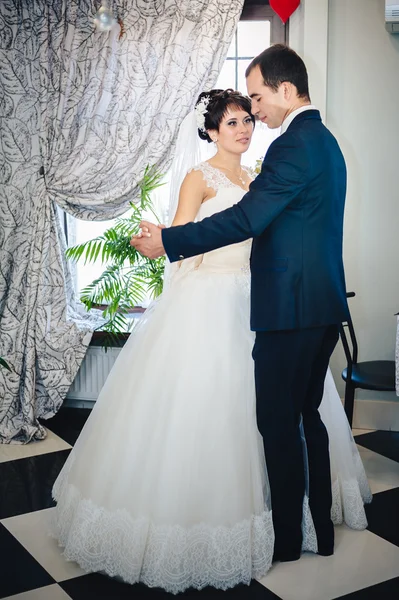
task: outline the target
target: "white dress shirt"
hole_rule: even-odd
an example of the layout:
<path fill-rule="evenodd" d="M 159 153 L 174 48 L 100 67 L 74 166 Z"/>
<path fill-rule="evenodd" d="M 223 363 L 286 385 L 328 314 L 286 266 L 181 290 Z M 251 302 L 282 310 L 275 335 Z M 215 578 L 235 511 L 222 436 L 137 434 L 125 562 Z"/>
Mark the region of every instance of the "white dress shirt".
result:
<path fill-rule="evenodd" d="M 281 126 L 281 134 L 285 133 L 287 130 L 289 126 L 296 116 L 301 113 L 308 110 L 317 110 L 315 106 L 310 104 L 311 105 L 306 105 L 299 108 L 290 113 L 283 122 Z"/>

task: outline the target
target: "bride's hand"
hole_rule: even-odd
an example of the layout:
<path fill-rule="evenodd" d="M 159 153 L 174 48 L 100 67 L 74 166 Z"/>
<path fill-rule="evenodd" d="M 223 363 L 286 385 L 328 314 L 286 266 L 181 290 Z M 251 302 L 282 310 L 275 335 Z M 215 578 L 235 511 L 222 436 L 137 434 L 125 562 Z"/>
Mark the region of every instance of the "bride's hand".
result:
<path fill-rule="evenodd" d="M 139 234 L 135 235 L 132 239 L 137 238 L 135 239 L 145 237 L 151 237 L 151 233 L 149 231 L 148 227 L 144 226 L 143 226 L 140 231 Z M 166 227 L 166 225 L 162 224 L 157 224 L 157 227 L 160 229 L 165 229 Z M 142 235 L 145 234 L 144 236 Z"/>

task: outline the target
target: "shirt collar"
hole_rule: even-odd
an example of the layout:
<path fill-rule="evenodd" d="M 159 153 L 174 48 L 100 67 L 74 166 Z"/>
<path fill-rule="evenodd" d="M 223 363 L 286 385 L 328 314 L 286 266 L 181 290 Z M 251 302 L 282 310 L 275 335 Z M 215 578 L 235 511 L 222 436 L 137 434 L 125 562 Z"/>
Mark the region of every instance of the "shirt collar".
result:
<path fill-rule="evenodd" d="M 315 110 L 316 108 L 315 106 L 310 104 L 311 105 L 306 105 L 299 108 L 290 113 L 283 122 L 281 126 L 281 134 L 286 132 L 289 126 L 295 118 L 299 114 L 308 110 Z"/>

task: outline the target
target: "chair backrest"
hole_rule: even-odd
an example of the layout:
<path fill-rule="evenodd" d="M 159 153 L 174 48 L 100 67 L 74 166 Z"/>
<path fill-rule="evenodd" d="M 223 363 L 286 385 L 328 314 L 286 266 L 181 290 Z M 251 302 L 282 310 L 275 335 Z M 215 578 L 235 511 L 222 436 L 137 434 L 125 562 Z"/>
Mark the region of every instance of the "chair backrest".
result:
<path fill-rule="evenodd" d="M 352 370 L 352 365 L 357 363 L 358 357 L 358 346 L 354 329 L 352 319 L 350 313 L 348 319 L 340 324 L 340 334 L 341 340 L 344 350 L 347 362 L 348 378 L 350 378 Z M 351 298 L 355 296 L 355 292 L 347 292 L 347 298 Z M 349 336 L 346 335 L 345 329 L 347 329 L 349 333 Z M 350 343 L 352 348 L 350 348 Z"/>

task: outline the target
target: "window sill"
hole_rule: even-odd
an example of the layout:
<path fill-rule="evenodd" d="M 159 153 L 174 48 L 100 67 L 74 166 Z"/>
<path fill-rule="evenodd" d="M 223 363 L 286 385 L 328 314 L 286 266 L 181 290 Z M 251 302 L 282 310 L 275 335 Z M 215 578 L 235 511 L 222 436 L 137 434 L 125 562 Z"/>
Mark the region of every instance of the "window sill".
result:
<path fill-rule="evenodd" d="M 104 342 L 107 336 L 107 332 L 101 330 L 97 330 L 93 332 L 93 334 L 89 346 L 96 346 L 94 347 L 104 346 Z M 117 347 L 115 348 L 123 347 L 129 338 L 130 336 L 130 332 L 122 332 L 115 335 L 115 343 L 110 347 Z M 141 317 L 141 315 L 145 313 L 146 309 L 147 308 L 135 306 L 128 310 L 127 315 L 132 319 L 136 319 Z M 94 305 L 93 308 L 104 311 L 107 307 L 107 305 Z"/>
<path fill-rule="evenodd" d="M 129 309 L 128 308 L 127 314 L 140 314 L 145 312 L 146 308 L 138 306 L 136 306 Z M 93 304 L 92 308 L 97 309 L 103 311 L 107 308 L 109 306 L 105 304 L 101 305 L 97 304 Z"/>
<path fill-rule="evenodd" d="M 89 346 L 94 347 L 104 346 L 104 342 L 106 338 L 106 332 L 98 330 L 93 333 Z M 124 346 L 130 336 L 130 331 L 125 333 L 121 333 L 115 334 L 116 339 L 115 343 L 110 346 L 116 348 Z"/>

